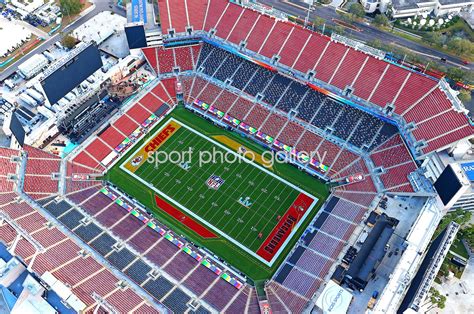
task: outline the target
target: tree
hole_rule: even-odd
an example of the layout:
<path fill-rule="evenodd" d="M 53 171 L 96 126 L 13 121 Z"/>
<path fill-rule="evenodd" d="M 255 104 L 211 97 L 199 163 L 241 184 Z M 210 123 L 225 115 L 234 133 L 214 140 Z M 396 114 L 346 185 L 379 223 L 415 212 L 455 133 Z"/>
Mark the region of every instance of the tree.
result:
<path fill-rule="evenodd" d="M 337 11 L 337 13 L 339 17 L 339 19 L 347 23 L 352 23 L 357 19 L 355 15 L 342 11 Z"/>
<path fill-rule="evenodd" d="M 374 24 L 381 26 L 385 26 L 389 24 L 389 21 L 386 15 L 384 14 L 377 14 L 374 19 Z"/>
<path fill-rule="evenodd" d="M 462 102 L 466 104 L 470 102 L 471 100 L 471 92 L 467 90 L 463 89 L 464 90 L 461 90 L 458 96 L 458 97 Z"/>
<path fill-rule="evenodd" d="M 440 295 L 438 303 L 438 307 L 441 309 L 444 309 L 445 307 L 446 297 L 444 295 Z"/>
<path fill-rule="evenodd" d="M 368 45 L 377 49 L 384 49 L 385 47 L 385 46 L 380 39 L 375 39 L 373 40 L 369 42 L 368 41 Z"/>
<path fill-rule="evenodd" d="M 331 31 L 337 34 L 342 35 L 344 34 L 345 30 L 345 28 L 343 26 L 337 25 L 331 29 Z"/>
<path fill-rule="evenodd" d="M 441 34 L 437 32 L 428 32 L 423 34 L 422 39 L 431 45 L 440 46 L 442 46 L 443 42 L 443 38 Z"/>
<path fill-rule="evenodd" d="M 474 224 L 469 224 L 468 226 L 464 228 L 459 231 L 460 237 L 466 241 L 470 247 L 474 247 Z"/>
<path fill-rule="evenodd" d="M 361 18 L 365 16 L 365 11 L 363 6 L 359 3 L 355 3 L 351 4 L 348 11 L 355 17 L 357 18 Z"/>
<path fill-rule="evenodd" d="M 447 71 L 447 73 L 448 77 L 455 81 L 464 81 L 465 78 L 467 74 L 465 71 L 460 68 L 456 67 L 450 67 Z"/>
<path fill-rule="evenodd" d="M 68 49 L 72 49 L 76 44 L 76 39 L 70 35 L 68 34 L 69 35 L 65 35 L 61 41 L 62 45 Z"/>
<path fill-rule="evenodd" d="M 469 54 L 473 54 L 474 52 L 474 44 L 470 40 L 464 39 L 457 37 L 455 37 L 450 40 L 449 40 L 447 44 L 448 48 L 460 55 Z"/>
<path fill-rule="evenodd" d="M 83 5 L 80 0 L 60 0 L 61 13 L 62 12 L 65 16 L 75 15 L 81 12 Z"/>
<path fill-rule="evenodd" d="M 318 28 L 325 24 L 326 20 L 320 17 L 316 17 L 313 21 L 313 27 Z"/>

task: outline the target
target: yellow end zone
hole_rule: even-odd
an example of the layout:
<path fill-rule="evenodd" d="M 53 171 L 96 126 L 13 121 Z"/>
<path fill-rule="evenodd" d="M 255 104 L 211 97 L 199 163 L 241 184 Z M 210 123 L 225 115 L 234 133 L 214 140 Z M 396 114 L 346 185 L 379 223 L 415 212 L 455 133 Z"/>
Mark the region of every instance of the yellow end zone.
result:
<path fill-rule="evenodd" d="M 181 126 L 180 124 L 174 121 L 170 121 L 170 122 L 160 129 L 158 133 L 153 137 L 147 141 L 145 145 L 131 157 L 128 161 L 124 166 L 127 170 L 133 173 L 146 161 L 150 153 L 157 151 L 159 147 L 167 141 Z"/>
<path fill-rule="evenodd" d="M 253 160 L 258 163 L 270 170 L 273 170 L 270 161 L 266 161 L 263 157 L 263 156 L 249 149 L 238 142 L 224 135 L 216 135 L 211 137 L 215 138 L 214 139 L 223 144 L 242 155 L 251 160 L 253 156 Z"/>

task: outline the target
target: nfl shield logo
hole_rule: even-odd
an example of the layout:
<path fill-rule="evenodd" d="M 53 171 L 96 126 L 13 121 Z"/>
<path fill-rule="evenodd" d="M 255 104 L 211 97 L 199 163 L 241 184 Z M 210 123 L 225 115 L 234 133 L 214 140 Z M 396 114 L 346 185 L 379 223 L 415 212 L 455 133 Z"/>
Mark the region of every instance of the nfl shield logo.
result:
<path fill-rule="evenodd" d="M 216 175 L 212 174 L 209 178 L 206 183 L 210 189 L 211 188 L 217 190 L 224 182 L 224 180 L 220 177 Z"/>

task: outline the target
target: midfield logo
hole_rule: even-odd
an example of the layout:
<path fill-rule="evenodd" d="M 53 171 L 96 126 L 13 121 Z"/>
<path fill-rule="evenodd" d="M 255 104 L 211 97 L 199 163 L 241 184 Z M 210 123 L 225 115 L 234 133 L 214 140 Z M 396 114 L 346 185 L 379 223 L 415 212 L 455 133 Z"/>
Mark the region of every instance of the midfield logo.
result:
<path fill-rule="evenodd" d="M 209 188 L 216 190 L 218 190 L 221 185 L 226 181 L 222 179 L 222 178 L 214 174 L 210 176 L 206 183 Z"/>

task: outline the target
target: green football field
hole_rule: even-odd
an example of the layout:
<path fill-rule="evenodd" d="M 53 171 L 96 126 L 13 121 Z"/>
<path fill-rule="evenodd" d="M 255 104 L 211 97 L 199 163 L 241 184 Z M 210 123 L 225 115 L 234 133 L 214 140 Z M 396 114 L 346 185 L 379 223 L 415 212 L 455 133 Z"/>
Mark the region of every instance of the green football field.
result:
<path fill-rule="evenodd" d="M 206 247 L 255 280 L 267 279 L 273 272 L 327 197 L 328 192 L 326 186 L 319 181 L 286 164 L 275 164 L 271 167 L 265 167 L 259 162 L 246 162 L 242 155 L 242 151 L 260 154 L 264 151 L 257 145 L 232 133 L 218 128 L 179 107 L 171 114 L 172 118 L 163 121 L 125 155 L 107 175 L 108 179 L 129 194 L 135 197 L 154 212 L 159 220 L 189 239 Z M 298 216 L 298 222 L 291 225 L 288 238 L 278 249 L 270 260 L 260 253 L 280 225 L 282 217 L 287 217 L 290 207 Z M 160 138 L 152 159 L 138 158 L 141 152 L 147 150 L 156 138 Z M 204 237 L 197 235 L 189 220 L 216 235 L 216 237 Z M 312 201 L 305 203 L 306 211 L 296 211 L 295 201 L 303 194 Z M 180 127 L 162 141 L 161 135 L 171 123 L 176 124 Z M 168 207 L 182 214 L 182 218 L 171 213 Z M 157 197 L 167 204 L 157 202 Z M 210 158 L 210 154 L 214 154 L 216 158 Z M 166 160 L 170 156 L 174 160 Z M 310 181 L 312 186 L 306 186 Z"/>

